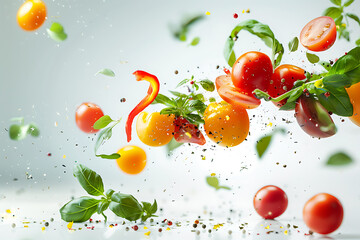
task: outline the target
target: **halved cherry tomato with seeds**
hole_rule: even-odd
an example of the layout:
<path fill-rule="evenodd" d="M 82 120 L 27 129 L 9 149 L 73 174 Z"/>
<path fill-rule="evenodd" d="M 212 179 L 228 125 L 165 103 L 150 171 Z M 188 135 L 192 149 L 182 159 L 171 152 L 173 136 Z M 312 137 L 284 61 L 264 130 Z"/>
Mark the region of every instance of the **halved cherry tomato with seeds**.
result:
<path fill-rule="evenodd" d="M 177 142 L 184 143 L 193 143 L 201 145 L 205 145 L 206 141 L 203 135 L 196 124 L 192 124 L 186 119 L 180 116 L 181 117 L 176 117 L 174 123 L 175 127 L 174 134 L 174 138 Z"/>
<path fill-rule="evenodd" d="M 258 107 L 261 103 L 261 101 L 253 96 L 240 93 L 241 90 L 235 87 L 232 82 L 231 77 L 228 75 L 222 75 L 218 77 L 217 77 L 215 82 L 218 94 L 223 100 L 232 105 L 245 108 L 248 109 L 252 109 Z"/>
<path fill-rule="evenodd" d="M 353 85 L 349 88 L 347 90 L 351 102 L 353 106 L 353 115 L 354 116 L 350 117 L 351 121 L 355 123 L 356 125 L 360 126 L 360 83 L 356 83 L 358 84 Z"/>
<path fill-rule="evenodd" d="M 319 101 L 310 96 L 308 97 L 303 95 L 296 101 L 295 114 L 298 123 L 305 132 L 311 136 L 319 138 L 324 138 L 332 136 L 336 133 L 337 129 L 331 117 L 326 109 L 321 105 Z"/>
<path fill-rule="evenodd" d="M 46 7 L 43 1 L 39 0 L 27 0 L 26 2 L 21 5 L 17 13 L 17 20 L 20 27 L 24 30 L 29 31 L 33 31 L 39 28 L 43 24 L 46 19 L 47 11 L 46 12 Z"/>
<path fill-rule="evenodd" d="M 103 112 L 99 106 L 93 103 L 88 103 L 88 102 L 80 105 L 77 109 L 75 114 L 75 118 L 77 126 L 84 132 L 87 133 L 95 133 L 99 131 L 98 129 L 94 129 L 93 126 L 96 121 L 103 116 L 104 116 Z"/>
<path fill-rule="evenodd" d="M 213 103 L 209 104 L 204 113 L 204 120 L 205 122 L 204 127 L 207 135 L 210 139 L 218 144 L 218 145 L 226 147 L 233 147 L 239 144 L 244 141 L 247 136 L 249 132 L 249 118 L 247 112 L 244 108 L 237 106 L 232 105 L 225 102 L 219 103 Z"/>
<path fill-rule="evenodd" d="M 300 34 L 300 41 L 303 46 L 309 50 L 318 52 L 320 51 L 324 51 L 330 48 L 334 43 L 336 39 L 337 34 L 335 21 L 330 17 L 326 16 L 322 16 L 314 19 L 307 24 L 305 26 L 302 30 Z"/>
<path fill-rule="evenodd" d="M 233 83 L 235 87 L 240 89 L 242 93 L 252 96 L 255 89 L 259 89 L 263 91 L 267 91 L 268 86 L 270 82 L 273 72 L 273 68 L 272 63 L 270 59 L 266 54 L 259 52 L 251 51 L 253 52 L 248 52 L 242 55 L 237 59 L 232 68 L 231 78 Z"/>
<path fill-rule="evenodd" d="M 304 70 L 296 66 L 287 64 L 283 64 L 285 65 L 281 65 L 276 68 L 273 74 L 267 91 L 269 95 L 273 98 L 275 98 L 291 90 L 297 80 L 302 80 L 306 78 Z M 281 107 L 288 101 L 285 99 L 279 102 L 273 102 L 276 106 Z"/>
<path fill-rule="evenodd" d="M 155 147 L 157 146 L 161 146 L 165 145 L 169 143 L 173 137 L 174 127 L 174 115 L 161 115 L 158 111 L 150 114 L 146 112 L 141 112 L 137 118 L 136 127 L 137 134 L 139 138 L 144 144 Z"/>
<path fill-rule="evenodd" d="M 313 231 L 322 234 L 328 234 L 334 231 L 339 228 L 342 222 L 344 213 L 342 205 L 340 201 L 335 197 L 329 194 L 325 193 L 321 193 L 314 196 L 309 200 L 307 202 L 304 207 L 303 212 L 303 217 L 304 221 L 309 228 Z"/>

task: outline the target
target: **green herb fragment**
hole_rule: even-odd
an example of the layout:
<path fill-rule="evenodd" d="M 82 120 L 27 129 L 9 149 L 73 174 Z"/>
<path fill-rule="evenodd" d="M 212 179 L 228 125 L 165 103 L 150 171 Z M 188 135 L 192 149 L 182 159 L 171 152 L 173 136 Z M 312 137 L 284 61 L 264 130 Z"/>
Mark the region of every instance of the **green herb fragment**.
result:
<path fill-rule="evenodd" d="M 259 158 L 263 158 L 262 157 L 267 150 L 270 145 L 271 142 L 275 134 L 280 133 L 284 135 L 285 133 L 286 135 L 286 130 L 282 128 L 276 128 L 275 130 L 266 136 L 261 137 L 257 142 L 256 147 L 256 148 Z"/>
<path fill-rule="evenodd" d="M 67 39 L 67 35 L 64 31 L 64 30 L 63 26 L 59 23 L 57 22 L 53 22 L 50 28 L 51 29 L 47 29 L 47 32 L 50 37 L 54 40 L 58 42 L 61 42 Z"/>
<path fill-rule="evenodd" d="M 341 0 L 330 0 L 332 3 L 338 6 L 341 6 Z"/>
<path fill-rule="evenodd" d="M 213 176 L 208 176 L 207 178 L 206 176 L 206 181 L 208 185 L 216 189 L 217 190 L 222 189 L 231 190 L 231 188 L 226 186 L 221 186 L 219 185 L 219 181 L 217 177 Z"/>
<path fill-rule="evenodd" d="M 109 140 L 112 136 L 112 130 L 121 120 L 122 119 L 115 121 L 113 119 L 112 121 L 111 118 L 106 115 L 105 115 L 97 121 L 94 125 L 94 127 L 96 123 L 98 128 L 102 127 L 107 123 L 108 123 L 106 126 L 112 122 L 114 123 L 112 126 L 104 128 L 103 129 L 98 135 L 98 137 L 94 147 L 94 151 L 96 156 L 99 157 L 106 159 L 117 159 L 121 156 L 119 154 L 115 153 L 109 155 L 105 154 L 97 154 L 97 152 L 99 148 L 105 141 Z M 109 122 L 110 120 L 111 120 L 111 122 Z"/>
<path fill-rule="evenodd" d="M 360 38 L 357 40 L 356 40 L 355 44 L 359 46 L 360 46 Z"/>
<path fill-rule="evenodd" d="M 330 63 L 326 61 L 319 61 L 318 64 L 322 66 L 326 71 L 329 71 L 331 68 L 332 67 Z"/>
<path fill-rule="evenodd" d="M 324 16 L 328 16 L 334 19 L 334 20 L 341 16 L 342 12 L 343 11 L 339 8 L 335 7 L 330 7 L 326 9 L 323 14 Z"/>
<path fill-rule="evenodd" d="M 294 52 L 297 51 L 298 47 L 299 41 L 297 37 L 294 37 L 289 43 L 288 45 L 289 49 L 290 52 Z"/>
<path fill-rule="evenodd" d="M 113 77 L 115 77 L 115 74 L 111 69 L 105 68 L 103 69 L 102 69 L 95 74 L 95 75 L 102 74 L 106 76 Z"/>
<path fill-rule="evenodd" d="M 103 116 L 96 121 L 93 126 L 94 129 L 102 129 L 109 125 L 110 123 L 114 121 L 115 120 L 112 120 L 110 116 L 106 115 Z"/>
<path fill-rule="evenodd" d="M 170 142 L 166 145 L 166 150 L 168 155 L 169 154 L 174 150 L 179 147 L 183 145 L 183 143 L 181 143 L 177 142 L 173 137 Z"/>
<path fill-rule="evenodd" d="M 216 102 L 216 99 L 214 97 L 210 97 L 209 99 L 209 103 L 210 101 L 211 103 Z"/>
<path fill-rule="evenodd" d="M 204 80 L 200 80 L 200 82 L 199 82 L 201 86 L 202 86 L 204 90 L 212 92 L 215 90 L 215 85 L 211 80 L 205 79 Z"/>
<path fill-rule="evenodd" d="M 350 156 L 343 152 L 338 152 L 329 157 L 329 158 L 326 163 L 326 165 L 331 166 L 343 166 L 348 165 L 352 163 L 353 163 L 353 159 Z"/>
<path fill-rule="evenodd" d="M 345 2 L 344 5 L 346 7 L 347 7 L 353 3 L 355 1 L 353 0 L 349 0 Z"/>
<path fill-rule="evenodd" d="M 105 154 L 95 155 L 98 157 L 100 157 L 104 159 L 117 159 L 121 157 L 120 154 L 116 153 L 114 153 L 109 155 Z"/>
<path fill-rule="evenodd" d="M 347 16 L 354 20 L 360 25 L 360 20 L 358 16 L 354 14 L 351 13 L 347 13 L 346 16 Z"/>
<path fill-rule="evenodd" d="M 306 54 L 306 56 L 309 62 L 314 64 L 318 62 L 319 62 L 320 59 L 317 55 L 309 53 L 308 51 Z"/>
<path fill-rule="evenodd" d="M 195 37 L 191 42 L 190 44 L 191 46 L 195 46 L 199 44 L 200 40 L 200 38 L 199 37 Z"/>
<path fill-rule="evenodd" d="M 16 118 L 12 118 L 11 121 L 17 121 L 21 123 L 19 124 L 12 124 L 9 129 L 9 136 L 11 140 L 14 140 L 19 141 L 25 139 L 27 135 L 29 135 L 33 137 L 37 137 L 40 135 L 40 131 L 38 127 L 33 123 L 27 124 L 29 125 L 24 125 L 24 119 L 23 117 L 20 117 Z"/>
<path fill-rule="evenodd" d="M 200 15 L 196 15 L 184 18 L 183 20 L 179 26 L 171 26 L 171 30 L 173 34 L 174 37 L 181 41 L 186 41 L 187 37 L 187 35 L 191 27 L 196 23 L 197 23 L 204 18 L 203 14 L 198 14 Z"/>

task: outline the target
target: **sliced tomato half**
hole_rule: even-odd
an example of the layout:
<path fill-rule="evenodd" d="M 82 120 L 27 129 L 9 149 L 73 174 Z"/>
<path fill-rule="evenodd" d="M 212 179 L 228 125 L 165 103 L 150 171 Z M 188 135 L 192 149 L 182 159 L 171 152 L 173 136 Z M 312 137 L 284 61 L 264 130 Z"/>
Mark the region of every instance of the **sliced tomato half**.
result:
<path fill-rule="evenodd" d="M 194 143 L 199 145 L 203 145 L 207 142 L 206 141 L 203 135 L 196 124 L 192 124 L 186 119 L 180 116 L 181 117 L 177 117 L 174 121 L 175 129 L 174 134 L 174 138 L 177 142 L 184 143 Z"/>

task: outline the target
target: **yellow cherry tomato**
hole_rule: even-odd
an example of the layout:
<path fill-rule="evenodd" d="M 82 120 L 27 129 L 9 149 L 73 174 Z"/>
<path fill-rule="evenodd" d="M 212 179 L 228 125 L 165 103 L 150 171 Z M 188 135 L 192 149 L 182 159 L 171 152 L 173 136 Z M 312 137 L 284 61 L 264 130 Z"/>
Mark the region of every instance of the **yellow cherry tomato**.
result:
<path fill-rule="evenodd" d="M 174 115 L 162 115 L 161 116 L 159 112 L 155 112 L 151 114 L 145 112 L 141 112 L 138 117 L 136 124 L 136 128 L 137 134 L 139 138 L 144 144 L 155 147 L 158 146 L 162 146 L 168 144 L 171 140 L 173 136 L 174 128 Z"/>
<path fill-rule="evenodd" d="M 349 93 L 350 100 L 353 105 L 353 116 L 349 118 L 357 125 L 360 126 L 360 83 L 358 83 L 354 85 L 347 89 L 348 95 Z"/>
<path fill-rule="evenodd" d="M 118 154 L 120 154 L 120 159 L 119 157 L 116 161 L 120 169 L 126 173 L 131 174 L 137 174 L 141 172 L 142 172 L 146 165 L 147 160 L 146 159 L 146 154 L 145 152 L 141 147 L 129 145 L 122 148 L 118 151 Z"/>
<path fill-rule="evenodd" d="M 27 0 L 26 2 L 21 5 L 17 13 L 17 20 L 20 27 L 24 30 L 28 31 L 32 31 L 37 29 L 43 24 L 46 19 L 47 11 L 46 12 L 46 7 L 44 2 L 40 0 Z"/>
<path fill-rule="evenodd" d="M 207 135 L 210 139 L 218 144 L 218 145 L 228 147 L 233 147 L 239 144 L 244 141 L 247 136 L 249 132 L 249 118 L 247 112 L 244 108 L 237 106 L 232 105 L 225 102 L 219 103 L 213 103 L 209 104 L 204 114 L 204 120 L 205 122 L 204 127 Z"/>

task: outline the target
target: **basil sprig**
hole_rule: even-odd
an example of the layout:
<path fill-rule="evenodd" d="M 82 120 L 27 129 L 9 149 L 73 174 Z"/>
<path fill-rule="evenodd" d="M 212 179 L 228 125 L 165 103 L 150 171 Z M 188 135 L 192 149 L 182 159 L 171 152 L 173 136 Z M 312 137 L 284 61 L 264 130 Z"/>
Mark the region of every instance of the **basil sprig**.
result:
<path fill-rule="evenodd" d="M 221 186 L 219 182 L 219 179 L 215 176 L 208 176 L 207 178 L 206 176 L 206 181 L 208 185 L 214 188 L 215 188 L 215 190 L 223 189 L 227 190 L 231 190 L 231 188 L 227 186 Z"/>
<path fill-rule="evenodd" d="M 333 66 L 329 64 L 325 66 L 325 70 L 328 69 L 330 70 L 321 74 L 306 74 L 307 79 L 304 81 L 296 81 L 293 88 L 289 91 L 275 98 L 271 98 L 268 94 L 258 89 L 253 92 L 260 98 L 263 98 L 267 101 L 279 102 L 284 99 L 287 99 L 287 103 L 279 110 L 285 110 L 294 109 L 296 101 L 303 93 L 307 91 L 320 101 L 320 102 L 328 111 L 340 116 L 349 117 L 353 115 L 353 107 L 347 92 L 346 89 L 352 85 L 360 82 L 360 47 L 356 47 L 345 55 L 339 58 Z"/>
<path fill-rule="evenodd" d="M 280 63 L 284 52 L 284 48 L 282 44 L 275 38 L 274 34 L 268 25 L 262 23 L 255 20 L 249 19 L 251 20 L 246 20 L 238 24 L 232 31 L 225 44 L 224 51 L 224 56 L 226 60 L 230 67 L 232 67 L 236 60 L 235 53 L 233 49 L 236 40 L 240 31 L 245 30 L 254 35 L 260 38 L 268 47 L 272 48 L 272 58 L 273 65 L 275 69 Z"/>
<path fill-rule="evenodd" d="M 12 124 L 9 129 L 9 136 L 11 140 L 15 140 L 17 141 L 25 139 L 27 135 L 29 135 L 33 137 L 37 137 L 40 135 L 40 131 L 36 124 L 32 123 L 25 125 L 24 122 L 24 118 L 22 117 L 18 117 L 20 118 L 12 118 L 11 121 L 19 122 L 19 124 Z"/>
<path fill-rule="evenodd" d="M 347 40 L 348 41 L 350 41 L 350 34 L 348 30 L 347 29 L 347 25 L 343 22 L 344 18 L 348 24 L 348 18 L 349 18 L 355 21 L 360 25 L 360 18 L 356 15 L 352 13 L 346 13 L 343 9 L 351 5 L 354 1 L 355 0 L 348 0 L 344 2 L 344 4 L 343 5 L 341 0 L 330 0 L 335 6 L 327 8 L 324 12 L 323 14 L 324 16 L 328 16 L 334 19 L 338 33 L 338 37 L 339 39 L 343 38 Z"/>
<path fill-rule="evenodd" d="M 101 199 L 96 199 L 91 197 L 85 196 L 71 200 L 60 209 L 61 218 L 67 222 L 84 222 L 90 219 L 93 214 L 97 213 L 103 215 L 106 223 L 108 217 L 103 213 L 109 208 L 116 215 L 130 221 L 135 221 L 141 218 L 141 221 L 145 221 L 150 217 L 156 217 L 157 203 L 155 199 L 153 204 L 146 202 L 142 202 L 143 206 L 131 195 L 118 192 L 118 193 L 111 189 L 104 192 L 104 185 L 101 176 L 92 170 L 81 164 L 79 164 L 74 166 L 74 175 L 87 193 L 93 196 L 101 196 Z"/>

